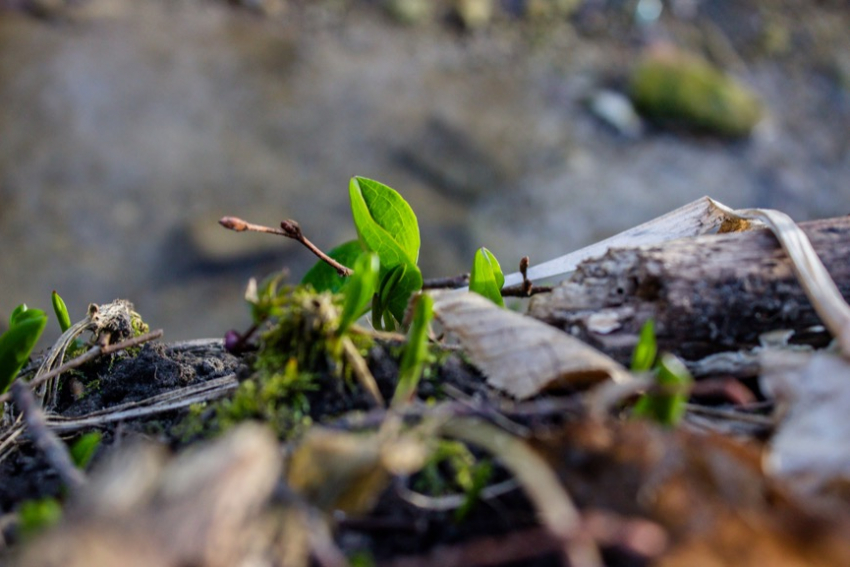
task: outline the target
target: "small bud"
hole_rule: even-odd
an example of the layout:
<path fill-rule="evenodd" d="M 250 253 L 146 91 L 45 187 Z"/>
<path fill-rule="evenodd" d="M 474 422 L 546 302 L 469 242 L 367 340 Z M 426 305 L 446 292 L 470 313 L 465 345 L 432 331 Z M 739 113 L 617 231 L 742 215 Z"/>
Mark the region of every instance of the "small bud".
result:
<path fill-rule="evenodd" d="M 219 220 L 219 224 L 228 229 L 240 232 L 248 229 L 248 224 L 244 221 L 236 217 L 225 216 Z"/>
<path fill-rule="evenodd" d="M 301 238 L 302 234 L 300 226 L 296 221 L 290 219 L 286 219 L 280 223 L 281 228 L 289 237 L 297 239 Z"/>
<path fill-rule="evenodd" d="M 238 354 L 241 349 L 242 337 L 236 330 L 230 330 L 225 333 L 224 339 L 224 347 L 226 351 L 232 354 Z"/>

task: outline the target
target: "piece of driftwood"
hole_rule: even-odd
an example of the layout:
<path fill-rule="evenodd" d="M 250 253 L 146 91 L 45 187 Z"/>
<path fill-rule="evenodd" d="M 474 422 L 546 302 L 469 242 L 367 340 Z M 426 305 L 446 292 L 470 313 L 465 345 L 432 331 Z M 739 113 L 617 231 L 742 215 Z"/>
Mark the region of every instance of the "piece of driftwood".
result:
<path fill-rule="evenodd" d="M 552 293 L 536 296 L 530 303 L 530 314 L 575 335 L 624 363 L 628 362 L 641 327 L 647 319 L 654 319 L 660 349 L 673 352 L 687 359 L 694 360 L 713 353 L 756 346 L 762 333 L 786 329 L 800 333 L 822 324 L 796 278 L 789 260 L 770 231 L 760 229 L 677 240 L 655 246 L 614 249 L 601 257 L 583 262 L 570 279 L 557 286 Z M 844 297 L 850 297 L 850 216 L 800 223 Z"/>

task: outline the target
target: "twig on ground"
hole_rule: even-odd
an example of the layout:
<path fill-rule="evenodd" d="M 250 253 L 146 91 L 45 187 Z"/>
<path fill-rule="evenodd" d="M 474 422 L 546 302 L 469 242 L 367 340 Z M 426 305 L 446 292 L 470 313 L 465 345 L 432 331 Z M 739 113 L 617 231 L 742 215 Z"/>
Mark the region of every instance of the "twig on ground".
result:
<path fill-rule="evenodd" d="M 161 337 L 163 334 L 163 329 L 158 329 L 114 344 L 103 346 L 98 345 L 93 347 L 81 355 L 42 375 L 36 377 L 32 380 L 26 383 L 31 389 L 67 371 L 80 366 L 102 355 L 106 355 L 111 353 L 133 347 Z M 10 400 L 11 398 L 11 393 L 0 394 L 0 404 Z M 16 383 L 21 381 L 20 377 Z"/>
<path fill-rule="evenodd" d="M 511 286 L 506 286 L 501 289 L 501 295 L 504 297 L 528 297 L 540 293 L 547 293 L 552 291 L 552 286 L 534 286 L 532 281 L 528 279 L 527 274 L 529 263 L 529 256 L 524 256 L 520 262 L 519 269 L 523 279 L 521 283 Z"/>
<path fill-rule="evenodd" d="M 438 278 L 433 278 L 425 280 L 423 284 L 423 290 L 432 289 L 451 289 L 460 288 L 468 285 L 469 283 L 470 273 L 465 273 L 461 275 Z"/>
<path fill-rule="evenodd" d="M 226 216 L 219 219 L 219 224 L 226 228 L 239 232 L 248 231 L 280 235 L 296 240 L 312 252 L 323 261 L 335 269 L 340 276 L 345 277 L 349 276 L 354 272 L 349 268 L 344 266 L 326 254 L 316 246 L 303 234 L 299 225 L 296 221 L 288 219 L 281 222 L 281 228 L 276 228 L 253 224 L 236 217 Z"/>
<path fill-rule="evenodd" d="M 59 474 L 66 486 L 73 490 L 80 488 L 85 484 L 86 478 L 83 472 L 75 466 L 66 446 L 46 424 L 45 417 L 38 404 L 33 393 L 26 383 L 17 380 L 12 386 L 11 392 L 15 402 L 23 417 L 27 427 L 27 432 L 36 446 L 44 453 L 45 457 L 50 464 Z"/>

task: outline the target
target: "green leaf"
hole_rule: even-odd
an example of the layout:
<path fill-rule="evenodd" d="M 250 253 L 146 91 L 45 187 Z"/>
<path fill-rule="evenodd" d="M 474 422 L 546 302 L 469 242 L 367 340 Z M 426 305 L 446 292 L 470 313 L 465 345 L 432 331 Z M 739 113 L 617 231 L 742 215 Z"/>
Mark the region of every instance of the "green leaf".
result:
<path fill-rule="evenodd" d="M 43 311 L 35 309 L 28 309 L 24 306 L 20 306 L 13 312 L 10 328 L 0 336 L 0 393 L 5 392 L 8 388 L 28 359 L 46 324 L 47 318 Z"/>
<path fill-rule="evenodd" d="M 52 301 L 54 312 L 58 320 L 62 334 L 71 327 L 71 320 L 65 303 L 55 290 L 52 293 Z"/>
<path fill-rule="evenodd" d="M 675 426 L 681 419 L 686 409 L 686 404 L 693 379 L 684 364 L 677 358 L 670 354 L 664 354 L 657 369 L 656 387 L 660 392 L 649 392 L 643 395 L 634 406 L 633 412 L 635 416 L 651 419 L 665 426 Z"/>
<path fill-rule="evenodd" d="M 413 264 L 417 264 L 420 245 L 420 237 L 417 219 L 412 209 L 399 193 L 387 186 L 375 181 L 361 177 L 355 177 L 350 180 L 349 192 L 354 222 L 361 242 L 365 247 L 378 253 L 383 266 L 389 268 L 401 263 L 405 257 Z"/>
<path fill-rule="evenodd" d="M 657 343 L 654 328 L 654 323 L 652 319 L 648 319 L 644 324 L 641 329 L 638 342 L 633 352 L 631 364 L 631 370 L 634 372 L 642 372 L 649 371 L 655 363 L 657 355 Z"/>
<path fill-rule="evenodd" d="M 60 519 L 62 515 L 62 508 L 58 501 L 54 498 L 44 498 L 37 500 L 28 500 L 23 502 L 18 511 L 18 530 L 20 534 L 25 540 L 30 538 L 36 534 L 57 523 Z"/>
<path fill-rule="evenodd" d="M 399 381 L 391 405 L 396 408 L 409 402 L 415 394 L 428 353 L 428 328 L 433 316 L 433 298 L 426 294 L 420 294 L 416 300 L 412 325 L 408 334 L 408 339 L 402 359 L 399 371 Z"/>
<path fill-rule="evenodd" d="M 349 278 L 349 282 L 345 289 L 345 299 L 337 333 L 341 336 L 347 329 L 363 312 L 375 293 L 377 287 L 380 267 L 378 255 L 372 251 L 361 255 L 354 263 L 354 272 Z"/>
<path fill-rule="evenodd" d="M 10 318 L 9 326 L 12 327 L 16 325 L 16 320 L 26 312 L 28 308 L 26 304 L 21 304 L 15 308 L 12 312 Z"/>
<path fill-rule="evenodd" d="M 504 308 L 504 302 L 501 293 L 501 289 L 504 284 L 504 276 L 497 260 L 493 254 L 483 247 L 476 251 L 470 277 L 469 289 L 473 292 L 478 293 L 498 305 Z"/>
<path fill-rule="evenodd" d="M 71 457 L 76 467 L 80 469 L 85 469 L 91 460 L 100 445 L 102 438 L 102 434 L 96 431 L 88 433 L 80 437 L 72 446 L 70 450 Z"/>
<path fill-rule="evenodd" d="M 407 261 L 385 270 L 382 264 L 378 288 L 373 304 L 372 314 L 373 326 L 393 331 L 395 325 L 386 317 L 390 316 L 399 323 L 403 321 L 409 299 L 413 293 L 421 289 L 423 281 L 421 274 L 417 266 Z M 384 326 L 379 322 L 383 319 L 385 321 Z"/>
<path fill-rule="evenodd" d="M 310 284 L 317 292 L 328 291 L 339 294 L 346 286 L 350 278 L 340 276 L 335 269 L 320 259 L 302 278 L 301 284 Z M 331 250 L 327 255 L 346 267 L 352 267 L 359 256 L 363 255 L 364 249 L 359 240 L 351 240 L 340 245 Z"/>

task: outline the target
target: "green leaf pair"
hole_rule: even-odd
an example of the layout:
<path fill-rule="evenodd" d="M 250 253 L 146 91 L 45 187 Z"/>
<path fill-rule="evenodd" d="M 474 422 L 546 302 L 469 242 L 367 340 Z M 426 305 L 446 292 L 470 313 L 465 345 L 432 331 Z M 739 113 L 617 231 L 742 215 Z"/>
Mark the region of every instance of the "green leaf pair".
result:
<path fill-rule="evenodd" d="M 0 336 L 0 393 L 6 392 L 17 375 L 28 359 L 34 347 L 41 335 L 47 322 L 47 316 L 43 311 L 35 309 L 28 309 L 25 304 L 21 304 L 11 313 L 9 329 Z"/>
<path fill-rule="evenodd" d="M 633 353 L 631 368 L 633 372 L 646 372 L 655 369 L 657 392 L 649 392 L 642 395 L 633 407 L 633 415 L 649 419 L 666 426 L 674 426 L 679 423 L 686 410 L 686 404 L 693 379 L 684 364 L 672 354 L 663 354 L 657 362 L 657 344 L 653 322 L 650 318 L 642 327 L 638 343 Z"/>
<path fill-rule="evenodd" d="M 477 293 L 490 300 L 500 307 L 504 307 L 504 301 L 501 294 L 501 289 L 504 285 L 505 279 L 499 263 L 493 254 L 486 248 L 482 247 L 476 251 L 470 276 L 470 282 L 469 287 L 470 291 Z"/>
<path fill-rule="evenodd" d="M 373 304 L 373 320 L 378 328 L 394 328 L 396 322 L 402 322 L 410 296 L 422 287 L 423 280 L 417 264 L 420 245 L 420 238 L 417 219 L 408 203 L 393 189 L 376 181 L 360 177 L 355 177 L 350 180 L 349 193 L 354 223 L 359 237 L 358 241 L 349 241 L 333 249 L 328 255 L 345 266 L 354 266 L 365 252 L 375 252 L 379 261 L 379 269 Z M 335 270 L 323 262 L 319 262 L 302 278 L 302 283 L 311 285 L 318 291 L 347 292 L 352 283 L 337 274 Z M 359 288 L 353 292 L 358 298 L 357 303 L 367 287 L 358 284 Z"/>

